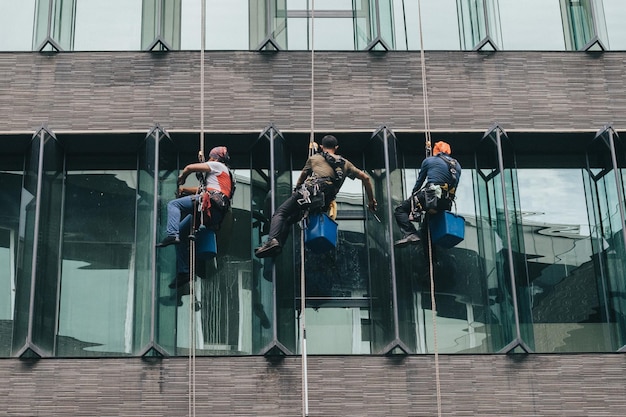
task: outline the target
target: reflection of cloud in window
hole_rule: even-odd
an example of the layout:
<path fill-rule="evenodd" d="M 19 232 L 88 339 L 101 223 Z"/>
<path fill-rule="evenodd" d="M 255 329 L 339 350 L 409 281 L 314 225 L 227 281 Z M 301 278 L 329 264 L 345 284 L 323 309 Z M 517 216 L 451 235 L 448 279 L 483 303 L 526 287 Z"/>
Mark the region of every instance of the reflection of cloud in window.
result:
<path fill-rule="evenodd" d="M 588 223 L 584 190 L 581 171 L 577 169 L 518 169 L 518 182 L 520 194 L 520 207 L 523 212 L 534 212 L 538 214 L 525 217 L 525 219 L 541 222 L 560 224 L 586 225 Z"/>

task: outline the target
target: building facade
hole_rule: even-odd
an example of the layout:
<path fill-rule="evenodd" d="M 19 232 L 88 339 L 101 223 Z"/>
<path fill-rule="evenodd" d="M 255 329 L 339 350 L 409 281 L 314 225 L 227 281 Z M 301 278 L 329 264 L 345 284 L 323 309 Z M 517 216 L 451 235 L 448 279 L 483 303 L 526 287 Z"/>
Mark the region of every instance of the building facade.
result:
<path fill-rule="evenodd" d="M 7 382 L 1 390 L 7 415 L 208 415 L 301 415 L 305 398 L 310 415 L 619 415 L 626 405 L 623 395 L 626 337 L 626 251 L 623 130 L 626 123 L 626 32 L 622 24 L 626 8 L 619 0 L 345 1 L 120 1 L 0 0 L 0 197 L 4 209 L 0 219 L 0 372 Z M 264 241 L 272 211 L 289 195 L 307 155 L 311 131 L 317 140 L 329 132 L 340 140 L 339 152 L 371 176 L 379 206 L 376 217 L 366 210 L 360 182 L 348 180 L 338 196 L 338 241 L 335 250 L 321 254 L 305 251 L 305 307 L 302 313 L 300 229 L 295 226 L 284 252 L 274 261 L 255 259 L 252 249 Z M 167 288 L 175 273 L 175 250 L 153 246 L 164 236 L 166 202 L 174 196 L 179 168 L 197 159 L 198 150 L 227 145 L 238 184 L 232 209 L 217 236 L 217 257 L 195 262 L 194 287 Z M 400 233 L 393 220 L 393 209 L 409 194 L 424 156 L 426 136 L 449 142 L 463 170 L 454 210 L 465 219 L 465 241 L 451 249 L 437 248 L 432 265 L 422 246 L 394 248 Z M 302 354 L 302 328 L 306 329 L 307 360 Z"/>

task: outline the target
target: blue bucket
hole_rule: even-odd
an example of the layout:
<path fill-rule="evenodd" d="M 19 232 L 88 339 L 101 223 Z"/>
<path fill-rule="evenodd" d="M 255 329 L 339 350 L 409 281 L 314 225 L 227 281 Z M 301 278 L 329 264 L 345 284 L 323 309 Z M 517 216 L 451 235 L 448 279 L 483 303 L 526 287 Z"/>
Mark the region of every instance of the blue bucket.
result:
<path fill-rule="evenodd" d="M 199 260 L 206 260 L 214 258 L 217 254 L 217 248 L 216 235 L 214 231 L 202 226 L 195 233 L 196 258 Z M 179 230 L 181 237 L 185 237 L 190 234 L 192 215 L 187 215 L 180 223 Z"/>
<path fill-rule="evenodd" d="M 322 214 L 309 215 L 304 239 L 306 248 L 316 253 L 328 252 L 336 247 L 337 239 L 338 224 L 325 213 L 320 213 Z"/>
<path fill-rule="evenodd" d="M 202 227 L 195 233 L 196 239 L 195 243 L 196 247 L 196 258 L 202 260 L 206 260 L 214 258 L 217 254 L 217 248 L 216 235 L 214 231 L 205 227 L 203 229 Z"/>
<path fill-rule="evenodd" d="M 429 226 L 432 242 L 437 245 L 446 248 L 451 248 L 455 246 L 459 243 L 464 240 L 465 224 L 464 218 L 448 211 L 441 211 L 429 217 Z"/>

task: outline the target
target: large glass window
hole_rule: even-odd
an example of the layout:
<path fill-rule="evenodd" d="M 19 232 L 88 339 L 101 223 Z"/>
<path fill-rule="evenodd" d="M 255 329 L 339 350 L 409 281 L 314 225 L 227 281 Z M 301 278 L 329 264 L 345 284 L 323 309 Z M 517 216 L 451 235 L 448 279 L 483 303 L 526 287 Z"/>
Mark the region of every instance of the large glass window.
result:
<path fill-rule="evenodd" d="M 249 0 L 230 0 L 226 2 L 221 0 L 206 0 L 206 37 L 205 46 L 207 50 L 249 50 L 249 21 L 248 16 Z M 199 50 L 201 46 L 201 0 L 183 0 L 182 5 L 181 36 L 181 50 Z"/>
<path fill-rule="evenodd" d="M 3 166 L 8 169 L 0 172 L 0 205 L 4 208 L 0 218 L 0 357 L 10 356 L 11 351 L 16 291 L 17 248 L 19 243 L 20 196 L 23 175 L 21 169 L 20 156 L 11 157 L 3 156 L 0 160 Z"/>
<path fill-rule="evenodd" d="M 65 206 L 57 347 L 57 356 L 98 356 L 132 354 L 133 349 L 134 271 L 135 209 L 137 182 L 135 158 L 130 159 L 131 165 L 124 170 L 125 160 L 112 158 L 108 163 L 118 167 L 114 169 L 98 169 L 98 162 L 92 157 L 69 157 L 66 181 Z"/>
<path fill-rule="evenodd" d="M 606 24 L 610 48 L 612 50 L 626 50 L 626 25 L 624 25 L 624 21 L 626 21 L 626 8 L 624 2 L 621 0 L 604 0 L 604 13 L 606 20 Z"/>
<path fill-rule="evenodd" d="M 100 1 L 78 0 L 76 4 L 76 17 L 74 49 L 78 51 L 121 50 L 141 50 L 141 32 L 142 6 L 142 0 L 114 0 Z"/>
<path fill-rule="evenodd" d="M 17 2 L 13 0 L 0 0 L 0 9 L 3 13 L 0 13 L 0 51 L 26 51 L 31 50 L 32 46 L 33 24 L 34 20 L 35 0 L 24 0 Z"/>
<path fill-rule="evenodd" d="M 561 13 L 558 1 L 534 0 L 499 0 L 502 35 L 502 49 L 509 50 L 565 50 L 562 26 Z"/>
<path fill-rule="evenodd" d="M 422 31 L 424 39 L 424 48 L 427 50 L 458 50 L 460 47 L 456 0 L 421 0 L 421 15 Z M 416 1 L 409 2 L 405 1 L 402 5 L 404 9 L 404 19 L 401 18 L 400 10 L 396 7 L 396 33 L 405 28 L 399 28 L 400 22 L 405 22 L 408 50 L 420 50 L 419 15 L 418 5 Z M 397 49 L 403 49 L 404 45 L 399 41 Z M 397 37 L 401 40 L 401 34 Z"/>

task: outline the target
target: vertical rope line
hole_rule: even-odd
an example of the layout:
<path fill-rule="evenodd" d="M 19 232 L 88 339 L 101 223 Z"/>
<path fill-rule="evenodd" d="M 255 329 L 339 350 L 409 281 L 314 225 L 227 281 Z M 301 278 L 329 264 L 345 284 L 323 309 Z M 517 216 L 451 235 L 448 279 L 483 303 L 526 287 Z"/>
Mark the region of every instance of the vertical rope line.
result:
<path fill-rule="evenodd" d="M 429 228 L 426 226 L 428 246 L 429 269 L 431 300 L 432 317 L 433 323 L 433 341 L 435 365 L 436 395 L 438 417 L 442 417 L 441 391 L 438 346 L 437 323 L 437 311 L 435 295 L 435 289 L 434 272 L 432 254 L 432 243 Z M 424 49 L 421 7 L 421 0 L 418 0 L 419 31 L 420 39 L 420 56 L 423 96 L 424 121 L 425 127 L 425 147 L 426 157 L 432 156 L 432 147 L 429 116 L 429 107 Z"/>
<path fill-rule="evenodd" d="M 205 83 L 205 55 L 206 19 L 206 0 L 202 0 L 201 5 L 201 39 L 200 62 L 200 151 L 204 158 L 204 115 Z"/>
<path fill-rule="evenodd" d="M 195 239 L 195 230 L 196 226 L 195 222 L 197 205 L 201 194 L 197 194 L 192 215 L 192 228 L 189 235 L 194 237 L 189 240 L 189 285 L 190 293 L 189 297 L 190 327 L 190 335 L 189 339 L 190 347 L 189 356 L 190 378 L 190 405 L 189 415 L 195 417 L 196 413 L 196 351 L 195 306 L 196 302 L 195 289 L 195 252 L 196 248 Z M 201 0 L 201 21 L 200 74 L 200 113 L 199 158 L 202 163 L 205 159 L 204 151 L 205 111 L 205 49 L 206 27 L 206 0 Z"/>
<path fill-rule="evenodd" d="M 421 74 L 423 93 L 423 100 L 424 122 L 425 127 L 426 149 L 427 156 L 430 156 L 431 152 L 431 139 L 429 115 L 429 107 L 426 72 L 424 48 L 422 25 L 421 4 L 421 0 L 418 0 L 419 31 L 420 39 L 420 52 Z"/>
<path fill-rule="evenodd" d="M 427 234 L 429 257 L 430 290 L 431 294 L 431 303 L 433 327 L 433 342 L 435 365 L 436 393 L 438 417 L 442 417 L 441 392 L 438 347 L 437 320 L 437 311 L 435 295 L 434 270 L 432 256 L 432 243 L 429 229 L 427 226 Z"/>
<path fill-rule="evenodd" d="M 300 311 L 300 324 L 301 328 L 300 332 L 301 344 L 302 376 L 302 413 L 303 417 L 308 417 L 308 367 L 306 343 L 306 325 L 305 321 L 306 299 L 305 251 L 304 238 L 305 219 L 301 223 L 301 237 L 300 241 L 301 263 L 301 280 L 300 284 L 301 288 L 300 295 L 301 300 Z M 315 54 L 314 41 L 315 7 L 314 0 L 311 0 L 311 69 L 310 92 L 311 96 L 310 111 L 310 140 L 308 152 L 309 157 L 313 154 L 314 150 L 313 146 L 314 144 L 315 124 L 315 107 L 314 102 L 315 94 L 314 89 L 315 85 L 314 76 L 314 62 Z"/>

